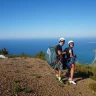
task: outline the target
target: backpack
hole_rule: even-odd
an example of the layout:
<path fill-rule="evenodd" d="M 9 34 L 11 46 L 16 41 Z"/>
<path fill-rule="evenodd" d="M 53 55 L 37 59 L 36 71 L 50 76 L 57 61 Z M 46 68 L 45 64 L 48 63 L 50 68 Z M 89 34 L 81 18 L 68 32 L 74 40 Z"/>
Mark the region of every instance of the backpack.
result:
<path fill-rule="evenodd" d="M 55 52 L 56 46 L 49 46 L 46 53 L 46 60 L 49 65 L 54 69 L 56 63 L 57 57 L 56 50 Z"/>
<path fill-rule="evenodd" d="M 69 52 L 69 48 L 70 47 L 66 48 L 65 47 L 64 52 L 66 52 L 65 58 L 68 59 L 70 54 Z"/>
<path fill-rule="evenodd" d="M 69 52 L 70 48 L 65 48 L 64 52 L 66 52 L 65 58 L 67 62 L 74 63 L 76 61 L 72 58 L 70 58 L 70 53 Z M 73 56 L 78 57 L 76 55 Z"/>

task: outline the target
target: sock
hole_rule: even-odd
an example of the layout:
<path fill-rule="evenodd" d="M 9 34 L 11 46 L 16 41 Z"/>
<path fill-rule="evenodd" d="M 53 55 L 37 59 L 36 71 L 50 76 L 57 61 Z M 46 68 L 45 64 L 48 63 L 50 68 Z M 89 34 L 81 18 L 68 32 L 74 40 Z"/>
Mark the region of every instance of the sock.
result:
<path fill-rule="evenodd" d="M 58 77 L 58 74 L 56 74 L 56 77 Z"/>
<path fill-rule="evenodd" d="M 61 77 L 58 77 L 59 82 L 61 79 Z"/>

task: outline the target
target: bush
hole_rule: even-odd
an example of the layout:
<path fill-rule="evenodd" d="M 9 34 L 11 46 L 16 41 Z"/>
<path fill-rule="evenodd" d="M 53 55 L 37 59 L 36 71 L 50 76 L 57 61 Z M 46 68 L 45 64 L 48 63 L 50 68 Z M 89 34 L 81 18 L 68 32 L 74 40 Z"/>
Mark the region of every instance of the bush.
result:
<path fill-rule="evenodd" d="M 25 94 L 28 93 L 34 92 L 32 90 L 28 89 L 24 89 L 24 92 Z"/>
<path fill-rule="evenodd" d="M 96 80 L 96 67 L 88 65 L 84 64 L 86 65 L 82 64 L 76 64 L 75 68 L 75 72 L 76 72 L 80 73 L 78 74 L 85 77 L 89 77 L 95 80 Z"/>
<path fill-rule="evenodd" d="M 92 91 L 96 92 L 96 83 L 91 83 L 90 82 L 89 87 Z"/>
<path fill-rule="evenodd" d="M 14 55 L 10 54 L 9 53 L 8 58 L 12 58 L 19 57 L 19 55 Z"/>
<path fill-rule="evenodd" d="M 41 60 L 45 60 L 45 55 L 41 50 L 39 53 L 33 56 L 33 57 L 43 59 Z"/>
<path fill-rule="evenodd" d="M 43 60 L 45 60 L 45 54 L 41 51 L 35 55 L 31 56 L 32 55 L 27 55 L 23 52 L 19 55 L 15 55 L 9 54 L 8 57 L 9 58 L 22 57 L 20 58 L 24 57 L 24 58 L 28 57 L 39 58 Z"/>
<path fill-rule="evenodd" d="M 28 57 L 23 51 L 20 55 L 21 59 L 23 56 L 24 58 Z"/>
<path fill-rule="evenodd" d="M 0 54 L 4 55 L 8 55 L 8 50 L 5 48 L 4 48 L 0 50 Z"/>
<path fill-rule="evenodd" d="M 15 86 L 14 88 L 14 92 L 16 92 L 17 93 L 22 91 L 22 88 L 19 86 Z"/>

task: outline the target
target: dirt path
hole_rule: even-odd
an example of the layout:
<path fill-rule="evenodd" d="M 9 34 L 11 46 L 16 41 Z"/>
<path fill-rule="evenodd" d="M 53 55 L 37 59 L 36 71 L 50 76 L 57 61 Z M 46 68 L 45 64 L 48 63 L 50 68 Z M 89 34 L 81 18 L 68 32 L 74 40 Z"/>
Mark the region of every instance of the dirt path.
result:
<path fill-rule="evenodd" d="M 29 58 L 15 58 L 11 59 L 0 59 L 0 96 L 96 96 L 88 87 L 89 83 L 96 82 L 89 78 L 85 78 L 85 79 L 81 77 L 78 77 L 78 73 L 75 74 L 77 74 L 77 78 L 76 76 L 75 80 L 77 83 L 77 85 L 73 85 L 68 83 L 68 81 L 66 81 L 65 73 L 66 69 L 62 74 L 62 76 L 64 83 L 65 84 L 60 84 L 56 79 L 54 70 L 44 61 L 39 59 Z"/>

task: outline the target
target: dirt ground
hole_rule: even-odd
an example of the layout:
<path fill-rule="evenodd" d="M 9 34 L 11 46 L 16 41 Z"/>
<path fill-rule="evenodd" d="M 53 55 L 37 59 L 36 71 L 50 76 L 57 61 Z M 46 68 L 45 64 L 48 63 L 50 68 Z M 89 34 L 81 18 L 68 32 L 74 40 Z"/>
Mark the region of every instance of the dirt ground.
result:
<path fill-rule="evenodd" d="M 46 63 L 48 62 L 39 59 L 31 58 L 10 58 L 8 59 L 0 59 L 0 96 L 96 96 L 96 94 L 92 91 L 88 87 L 90 83 L 95 82 L 95 81 L 89 78 L 79 77 L 77 72 L 76 74 L 75 72 L 75 76 L 74 80 L 75 80 L 77 84 L 75 85 L 69 84 L 67 80 L 65 75 L 66 71 L 65 69 L 62 73 L 62 78 L 64 82 L 64 84 L 60 84 L 58 80 L 57 80 L 55 76 L 55 71 Z"/>

